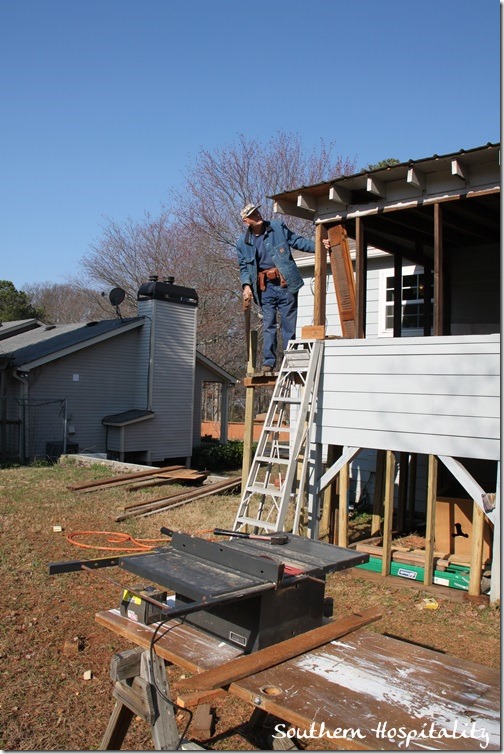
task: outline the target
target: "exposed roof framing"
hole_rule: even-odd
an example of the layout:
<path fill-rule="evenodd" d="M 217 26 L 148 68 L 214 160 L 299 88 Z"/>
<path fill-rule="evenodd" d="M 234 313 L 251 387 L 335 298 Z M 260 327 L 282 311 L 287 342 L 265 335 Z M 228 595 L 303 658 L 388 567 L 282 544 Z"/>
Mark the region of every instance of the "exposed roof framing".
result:
<path fill-rule="evenodd" d="M 349 236 L 354 237 L 357 218 L 363 219 L 367 243 L 384 250 L 414 259 L 433 255 L 433 208 L 436 203 L 442 203 L 443 230 L 443 244 L 445 248 L 473 247 L 499 242 L 500 233 L 500 144 L 490 144 L 470 150 L 422 159 L 342 177 L 326 182 L 282 192 L 271 197 L 275 202 L 275 211 L 325 224 L 345 223 Z"/>

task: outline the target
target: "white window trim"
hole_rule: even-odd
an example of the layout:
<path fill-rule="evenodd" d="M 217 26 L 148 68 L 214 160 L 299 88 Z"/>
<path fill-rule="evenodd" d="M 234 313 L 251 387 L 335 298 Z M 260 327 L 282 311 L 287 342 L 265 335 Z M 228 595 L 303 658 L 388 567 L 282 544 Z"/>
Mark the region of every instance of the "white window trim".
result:
<path fill-rule="evenodd" d="M 387 278 L 393 276 L 394 272 L 394 268 L 391 267 L 380 270 L 379 276 L 379 289 L 378 312 L 378 337 L 393 337 L 393 328 L 386 328 L 386 308 L 387 304 L 386 297 L 386 282 Z M 425 271 L 422 265 L 408 265 L 402 267 L 402 276 L 417 274 L 421 274 Z M 402 335 L 411 337 L 423 335 L 423 328 L 402 328 Z"/>

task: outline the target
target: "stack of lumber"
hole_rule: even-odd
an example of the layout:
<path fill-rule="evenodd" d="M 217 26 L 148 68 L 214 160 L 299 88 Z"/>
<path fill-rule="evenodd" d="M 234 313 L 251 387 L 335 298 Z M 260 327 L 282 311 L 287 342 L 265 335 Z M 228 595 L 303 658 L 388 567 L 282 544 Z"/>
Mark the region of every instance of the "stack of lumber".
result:
<path fill-rule="evenodd" d="M 125 512 L 114 518 L 116 522 L 122 521 L 128 518 L 138 516 L 146 516 L 161 512 L 169 508 L 174 508 L 210 495 L 215 495 L 224 492 L 228 492 L 241 485 L 241 477 L 234 477 L 215 483 L 201 486 L 197 489 L 158 498 L 151 499 L 131 504 L 124 508 Z"/>
<path fill-rule="evenodd" d="M 171 495 L 136 502 L 124 507 L 124 513 L 116 517 L 114 521 L 121 521 L 131 517 L 140 516 L 145 516 L 160 512 L 166 509 L 179 506 L 207 496 L 229 491 L 241 485 L 241 477 L 234 477 L 210 484 L 203 485 L 209 472 L 201 472 L 189 469 L 183 466 L 171 466 L 158 469 L 149 469 L 145 471 L 118 475 L 113 477 L 80 484 L 68 485 L 68 489 L 77 492 L 87 493 L 102 489 L 118 486 L 126 486 L 128 491 L 134 491 L 147 487 L 178 483 L 195 483 L 199 486 L 194 489 Z"/>
<path fill-rule="evenodd" d="M 118 486 L 127 486 L 128 490 L 133 491 L 142 487 L 147 486 L 193 482 L 202 483 L 207 477 L 209 472 L 201 472 L 189 469 L 184 466 L 178 465 L 174 465 L 156 469 L 148 469 L 141 472 L 127 473 L 104 479 L 96 480 L 88 483 L 68 485 L 68 489 L 75 491 L 86 493 L 93 492 L 100 489 Z"/>

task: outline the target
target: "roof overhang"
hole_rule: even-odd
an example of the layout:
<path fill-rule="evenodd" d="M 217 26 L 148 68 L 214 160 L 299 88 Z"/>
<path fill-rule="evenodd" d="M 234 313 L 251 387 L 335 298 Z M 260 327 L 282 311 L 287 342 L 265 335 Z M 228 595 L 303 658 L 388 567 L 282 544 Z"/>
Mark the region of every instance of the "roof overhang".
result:
<path fill-rule="evenodd" d="M 68 346 L 23 363 L 17 363 L 16 368 L 20 371 L 27 371 L 59 359 L 88 347 L 107 340 L 111 338 L 142 326 L 143 326 L 146 320 L 142 319 L 136 319 L 130 322 L 124 323 L 118 328 L 104 332 Z"/>
<path fill-rule="evenodd" d="M 443 242 L 445 247 L 479 246 L 498 241 L 500 236 L 500 144 L 489 144 L 475 149 L 417 160 L 339 178 L 326 182 L 282 192 L 272 196 L 276 212 L 312 220 L 317 224 L 345 223 L 349 236 L 354 237 L 357 218 L 363 219 L 368 243 L 391 253 L 418 255 L 419 247 L 423 254 L 430 255 L 433 243 L 433 223 L 434 205 L 443 203 Z"/>

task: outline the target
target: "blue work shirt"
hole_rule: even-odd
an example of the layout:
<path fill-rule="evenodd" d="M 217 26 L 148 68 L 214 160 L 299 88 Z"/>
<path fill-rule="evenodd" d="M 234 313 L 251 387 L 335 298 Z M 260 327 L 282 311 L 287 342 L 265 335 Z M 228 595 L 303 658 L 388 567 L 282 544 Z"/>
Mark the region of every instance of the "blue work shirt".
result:
<path fill-rule="evenodd" d="M 315 253 L 315 242 L 295 233 L 288 228 L 283 221 L 271 220 L 273 221 L 264 221 L 264 235 L 263 246 L 273 261 L 273 266 L 276 266 L 286 281 L 288 290 L 295 294 L 303 286 L 304 282 L 291 253 L 291 248 L 305 252 Z M 257 281 L 258 269 L 256 248 L 251 231 L 247 229 L 238 239 L 236 246 L 240 275 L 240 281 L 242 286 L 247 284 L 251 286 L 256 304 L 259 300 Z"/>

